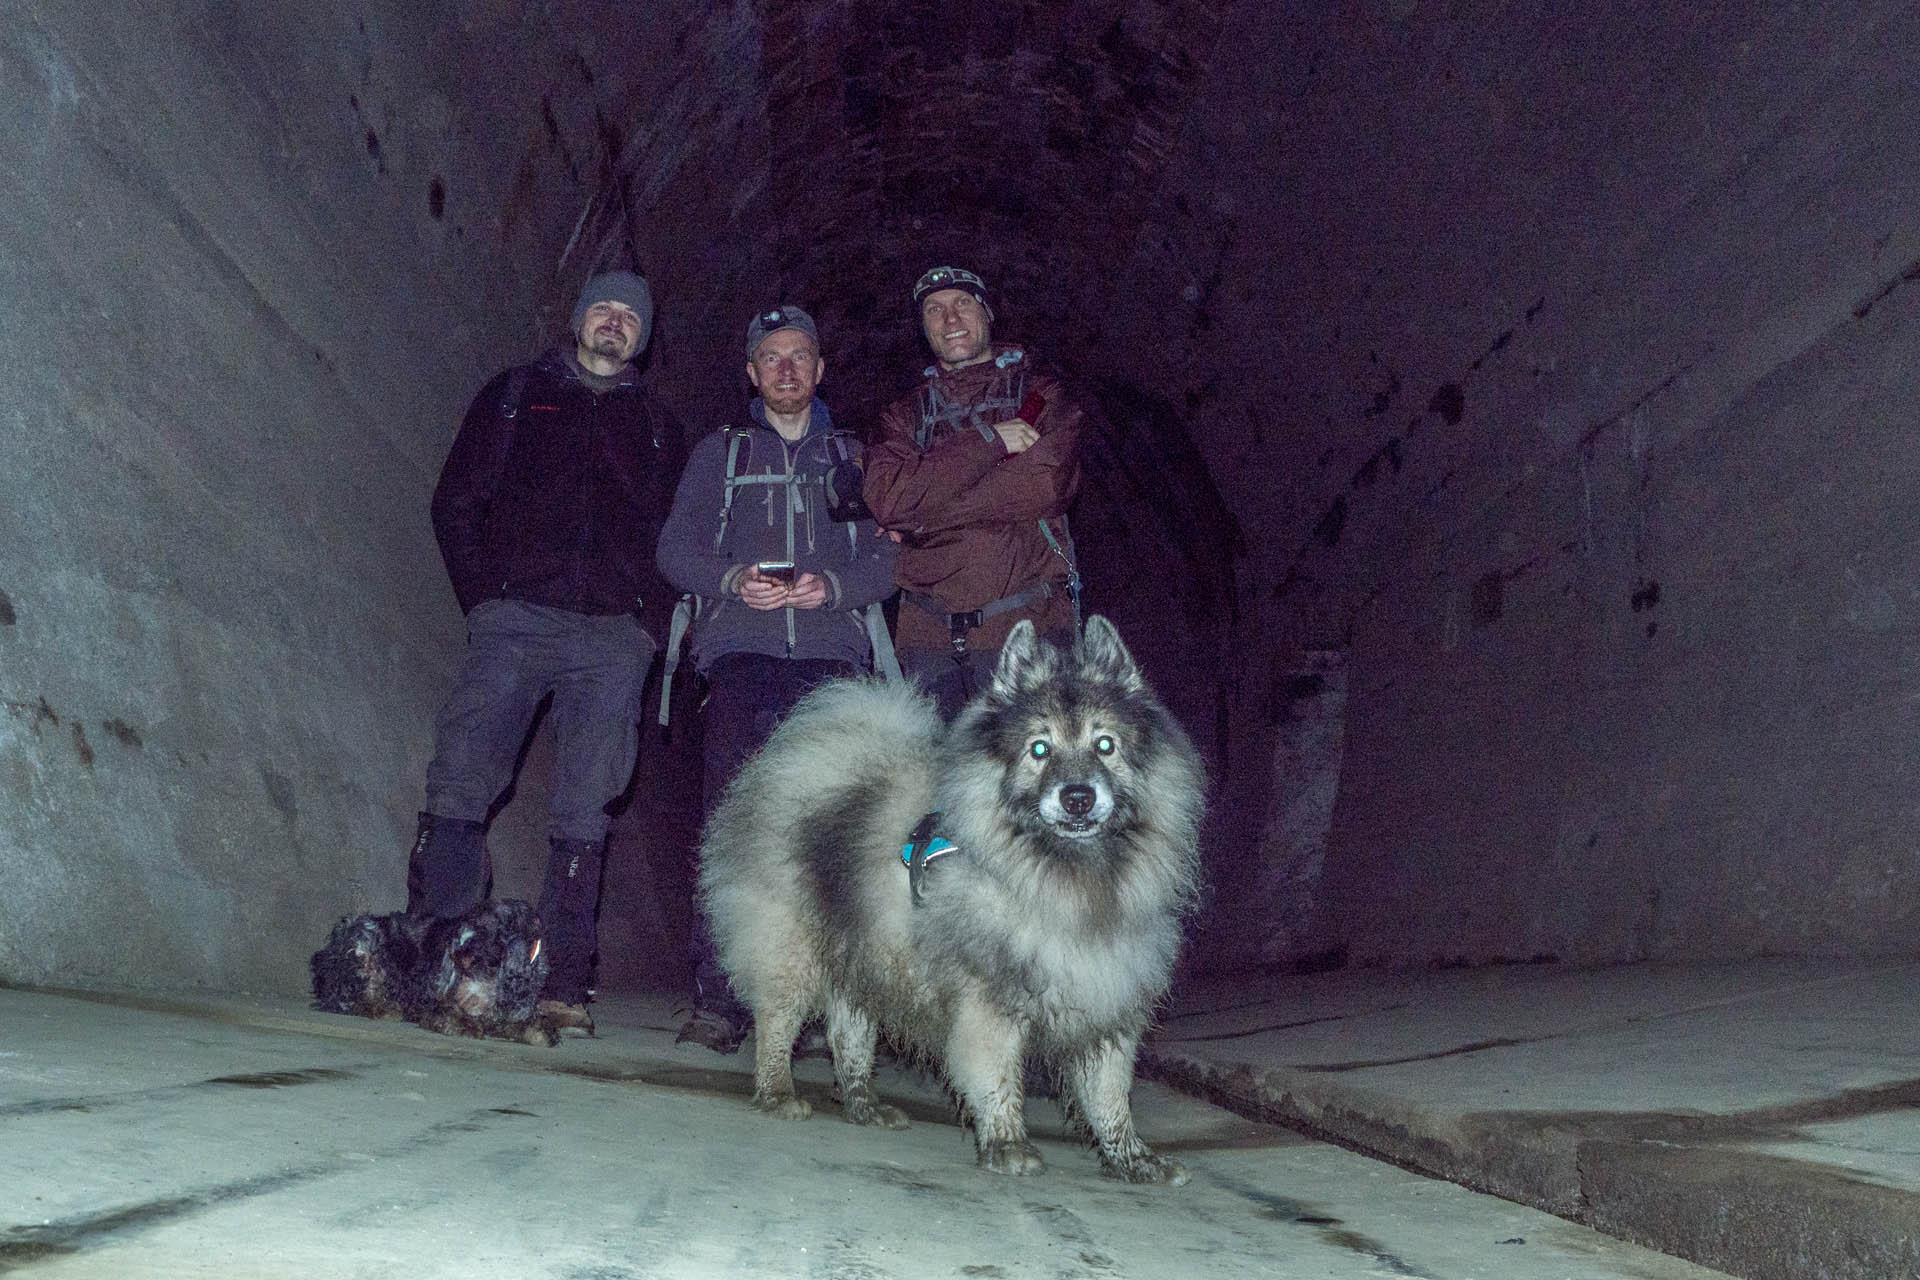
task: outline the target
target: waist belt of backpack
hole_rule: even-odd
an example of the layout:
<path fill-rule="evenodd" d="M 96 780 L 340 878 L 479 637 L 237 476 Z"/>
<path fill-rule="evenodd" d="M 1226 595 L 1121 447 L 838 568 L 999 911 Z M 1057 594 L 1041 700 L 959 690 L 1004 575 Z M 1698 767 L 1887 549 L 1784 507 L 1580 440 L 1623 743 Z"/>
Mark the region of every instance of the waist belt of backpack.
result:
<path fill-rule="evenodd" d="M 1052 585 L 1042 581 L 1019 592 L 992 601 L 975 610 L 963 612 L 949 612 L 933 597 L 918 592 L 902 591 L 903 598 L 925 611 L 946 620 L 954 652 L 965 652 L 967 633 L 983 624 L 987 619 L 1010 611 L 1046 601 L 1053 595 Z"/>
<path fill-rule="evenodd" d="M 669 724 L 673 682 L 681 657 L 681 649 L 698 605 L 697 598 L 687 593 L 678 600 L 671 616 L 667 643 L 657 723 L 663 727 Z"/>

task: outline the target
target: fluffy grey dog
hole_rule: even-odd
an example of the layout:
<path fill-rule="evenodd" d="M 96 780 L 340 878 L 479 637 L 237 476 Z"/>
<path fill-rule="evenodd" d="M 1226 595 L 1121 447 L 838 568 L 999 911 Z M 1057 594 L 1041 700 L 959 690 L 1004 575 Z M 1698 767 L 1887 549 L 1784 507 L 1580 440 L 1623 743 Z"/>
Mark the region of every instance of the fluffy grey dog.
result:
<path fill-rule="evenodd" d="M 1157 1155 L 1134 1133 L 1129 1102 L 1137 1044 L 1168 984 L 1180 937 L 1180 917 L 1194 897 L 1204 769 L 1187 737 L 1151 693 L 1114 627 L 1096 615 L 1071 655 L 1042 642 L 1024 621 L 1009 636 L 990 687 L 944 729 L 932 702 L 909 688 L 862 680 L 827 684 L 804 700 L 730 786 L 703 834 L 701 894 L 723 965 L 756 1019 L 755 1105 L 784 1118 L 806 1118 L 812 1107 L 794 1094 L 790 1051 L 805 1019 L 823 1013 L 846 1119 L 899 1128 L 907 1117 L 877 1100 L 871 1081 L 877 1031 L 939 1064 L 975 1132 L 979 1164 L 998 1173 L 1033 1174 L 1043 1167 L 1024 1123 L 1023 1060 L 1032 1056 L 1060 1078 L 1071 1115 L 1092 1135 L 1105 1173 L 1131 1182 L 1185 1182 L 1178 1162 Z"/>

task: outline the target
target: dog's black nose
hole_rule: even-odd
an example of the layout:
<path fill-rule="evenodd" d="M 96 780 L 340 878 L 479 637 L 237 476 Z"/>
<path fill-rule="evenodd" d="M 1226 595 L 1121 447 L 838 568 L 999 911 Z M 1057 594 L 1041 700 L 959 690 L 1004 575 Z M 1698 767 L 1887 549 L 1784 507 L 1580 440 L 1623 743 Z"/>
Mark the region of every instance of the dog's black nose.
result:
<path fill-rule="evenodd" d="M 1096 801 L 1096 792 L 1092 786 L 1085 784 L 1068 784 L 1060 788 L 1059 800 L 1063 809 L 1074 818 L 1083 817 L 1090 813 Z"/>

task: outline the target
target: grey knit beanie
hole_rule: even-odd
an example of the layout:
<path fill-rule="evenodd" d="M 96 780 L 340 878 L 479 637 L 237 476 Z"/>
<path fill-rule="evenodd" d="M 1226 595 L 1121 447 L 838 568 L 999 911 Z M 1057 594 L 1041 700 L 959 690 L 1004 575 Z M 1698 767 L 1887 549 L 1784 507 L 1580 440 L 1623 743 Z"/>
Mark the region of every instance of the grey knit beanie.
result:
<path fill-rule="evenodd" d="M 650 288 L 646 279 L 630 271 L 619 270 L 598 274 L 588 280 L 582 289 L 572 314 L 571 330 L 577 336 L 586 311 L 598 302 L 611 301 L 626 305 L 638 315 L 640 322 L 640 335 L 635 354 L 644 351 L 650 338 L 653 310 Z"/>

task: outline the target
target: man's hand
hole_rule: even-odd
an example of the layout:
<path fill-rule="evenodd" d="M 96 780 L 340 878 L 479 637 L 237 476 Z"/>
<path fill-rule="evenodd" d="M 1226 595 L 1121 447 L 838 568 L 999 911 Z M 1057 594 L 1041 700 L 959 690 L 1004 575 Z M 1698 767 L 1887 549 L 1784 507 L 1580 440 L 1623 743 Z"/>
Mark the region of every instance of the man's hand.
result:
<path fill-rule="evenodd" d="M 1016 417 L 996 424 L 994 428 L 1009 454 L 1019 454 L 1033 445 L 1038 440 L 1038 431 L 1025 419 Z"/>
<path fill-rule="evenodd" d="M 827 601 L 830 585 L 824 576 L 811 573 L 801 573 L 789 591 L 784 607 L 800 609 L 813 609 L 823 607 Z"/>
<path fill-rule="evenodd" d="M 737 592 L 748 607 L 765 612 L 783 608 L 811 609 L 822 607 L 827 601 L 828 583 L 824 576 L 811 573 L 801 573 L 791 585 L 763 574 L 754 566 L 749 566 L 738 579 Z"/>

